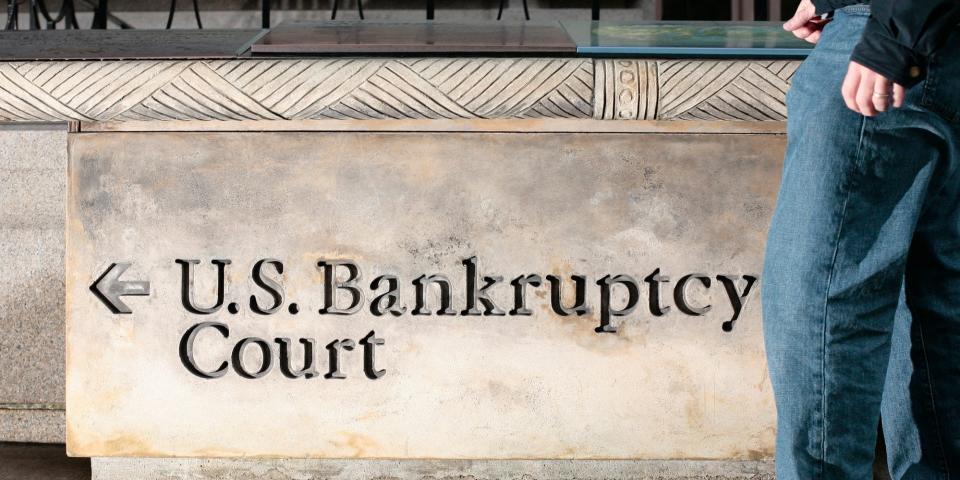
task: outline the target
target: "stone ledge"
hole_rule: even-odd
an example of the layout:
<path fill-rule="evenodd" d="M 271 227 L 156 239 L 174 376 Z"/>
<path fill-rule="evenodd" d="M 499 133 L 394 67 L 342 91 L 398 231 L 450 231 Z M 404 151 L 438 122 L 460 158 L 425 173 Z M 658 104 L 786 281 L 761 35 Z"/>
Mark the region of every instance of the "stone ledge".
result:
<path fill-rule="evenodd" d="M 0 441 L 7 442 L 56 443 L 63 443 L 65 439 L 65 410 L 37 409 L 0 409 Z"/>
<path fill-rule="evenodd" d="M 461 119 L 567 118 L 618 120 L 784 121 L 786 116 L 785 96 L 790 80 L 800 61 L 768 60 L 660 60 L 561 58 L 316 58 L 269 60 L 44 61 L 0 63 L 0 121 L 23 122 L 64 121 L 272 120 Z"/>
<path fill-rule="evenodd" d="M 400 480 L 445 479 L 495 480 L 504 479 L 543 480 L 582 479 L 627 480 L 730 480 L 734 479 L 771 480 L 775 479 L 772 462 L 760 461 L 612 460 L 443 460 L 316 460 L 294 459 L 270 460 L 121 458 L 100 458 L 92 458 L 93 480 L 212 480 L 265 478 L 273 480 L 302 479 L 354 480 L 361 479 L 393 479 Z"/>
<path fill-rule="evenodd" d="M 265 132 L 270 131 L 303 132 L 386 132 L 454 133 L 459 132 L 482 133 L 587 133 L 660 134 L 705 134 L 782 135 L 786 133 L 786 122 L 774 121 L 666 121 L 648 120 L 614 121 L 590 119 L 420 119 L 388 120 L 377 119 L 357 120 L 296 120 L 200 121 L 194 120 L 103 122 L 77 122 L 75 133 L 134 132 Z"/>

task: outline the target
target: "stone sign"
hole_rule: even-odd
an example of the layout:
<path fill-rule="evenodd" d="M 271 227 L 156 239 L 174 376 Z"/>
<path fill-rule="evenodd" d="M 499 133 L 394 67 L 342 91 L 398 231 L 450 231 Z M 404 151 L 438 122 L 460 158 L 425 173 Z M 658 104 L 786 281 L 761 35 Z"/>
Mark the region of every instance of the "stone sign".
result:
<path fill-rule="evenodd" d="M 240 456 L 334 458 L 624 458 L 766 458 L 772 450 L 774 415 L 762 351 L 758 278 L 765 229 L 773 202 L 783 144 L 781 136 L 500 133 L 330 133 L 314 132 L 132 133 L 104 132 L 71 134 L 67 231 L 67 435 L 70 454 L 84 456 Z"/>

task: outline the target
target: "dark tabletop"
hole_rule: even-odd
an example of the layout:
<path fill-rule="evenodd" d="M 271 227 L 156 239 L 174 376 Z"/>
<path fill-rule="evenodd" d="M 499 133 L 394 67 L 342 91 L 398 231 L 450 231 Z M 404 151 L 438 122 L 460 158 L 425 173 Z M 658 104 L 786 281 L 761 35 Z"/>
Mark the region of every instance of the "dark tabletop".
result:
<path fill-rule="evenodd" d="M 437 53 L 505 53 L 576 54 L 576 45 L 558 23 L 521 23 L 491 22 L 457 23 L 431 22 L 389 23 L 347 21 L 331 22 L 285 22 L 274 28 L 251 47 L 252 54 L 308 54 L 353 53 L 369 54 L 406 53 L 424 54 Z"/>
<path fill-rule="evenodd" d="M 250 44 L 261 34 L 262 30 L 66 30 L 0 31 L 0 60 L 77 60 L 88 59 L 235 58 L 248 49 Z"/>

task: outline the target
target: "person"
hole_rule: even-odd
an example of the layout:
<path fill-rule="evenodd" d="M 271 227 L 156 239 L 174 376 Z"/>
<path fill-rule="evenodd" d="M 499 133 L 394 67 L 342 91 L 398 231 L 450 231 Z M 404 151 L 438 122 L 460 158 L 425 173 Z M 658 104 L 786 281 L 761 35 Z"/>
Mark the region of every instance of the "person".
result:
<path fill-rule="evenodd" d="M 794 75 L 788 97 L 787 149 L 779 195 L 768 238 L 762 288 L 765 342 L 777 410 L 776 470 L 778 479 L 870 479 L 879 424 L 882 420 L 891 476 L 898 479 L 960 479 L 960 133 L 960 0 L 873 0 L 869 5 L 840 0 L 804 0 L 784 28 L 816 45 Z"/>

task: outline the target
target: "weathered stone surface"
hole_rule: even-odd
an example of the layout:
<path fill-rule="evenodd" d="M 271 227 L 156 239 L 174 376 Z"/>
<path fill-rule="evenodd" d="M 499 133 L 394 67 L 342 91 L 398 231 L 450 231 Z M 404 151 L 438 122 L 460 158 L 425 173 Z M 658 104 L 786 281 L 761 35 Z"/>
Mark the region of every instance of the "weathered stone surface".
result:
<path fill-rule="evenodd" d="M 0 363 L 0 441 L 26 441 L 63 442 L 64 362 L 64 289 L 63 244 L 66 165 L 66 125 L 0 126 L 0 256 L 3 260 L 0 269 Z M 60 411 L 49 411 L 50 404 L 59 405 Z"/>
<path fill-rule="evenodd" d="M 288 120 L 325 119 L 595 118 L 599 119 L 718 120 L 779 121 L 785 120 L 784 94 L 799 61 L 659 60 L 567 58 L 309 58 L 182 61 L 61 61 L 0 63 L 0 121 Z"/>
<path fill-rule="evenodd" d="M 93 458 L 92 462 L 93 480 L 299 480 L 309 479 L 352 480 L 371 479 L 398 480 L 617 480 L 774 480 L 772 463 L 755 461 L 602 461 L 578 460 L 574 461 L 554 460 L 471 461 L 363 460 L 290 460 L 191 459 Z"/>
<path fill-rule="evenodd" d="M 86 456 L 263 456 L 369 458 L 765 459 L 773 449 L 774 411 L 765 370 L 756 287 L 731 332 L 721 329 L 734 310 L 717 276 L 759 273 L 763 242 L 777 183 L 784 137 L 773 135 L 706 135 L 370 133 L 243 133 L 97 133 L 72 135 L 67 260 L 68 335 L 67 433 L 70 452 Z M 222 322 L 230 328 L 229 341 L 209 331 L 197 342 L 197 364 L 211 370 L 228 357 L 233 343 L 245 336 L 317 338 L 319 379 L 286 379 L 276 368 L 260 379 L 243 379 L 231 370 L 223 378 L 203 379 L 190 374 L 177 351 L 185 331 L 202 320 Z M 560 316 L 553 311 L 547 286 L 527 292 L 531 316 L 465 316 L 465 278 L 461 260 L 476 255 L 483 275 L 554 274 L 567 281 L 564 302 L 571 302 L 570 274 L 585 274 L 590 314 Z M 373 316 L 366 305 L 355 315 L 318 315 L 325 297 L 318 259 L 351 259 L 361 267 L 366 300 L 373 298 L 368 282 L 381 274 L 397 274 L 406 314 Z M 239 313 L 191 314 L 181 304 L 181 269 L 174 259 L 199 259 L 195 290 L 199 303 L 210 304 L 216 292 L 213 258 L 228 258 L 226 302 L 238 302 Z M 115 316 L 88 288 L 113 262 L 133 262 L 122 280 L 150 280 L 150 296 L 122 297 L 134 313 Z M 264 304 L 271 299 L 249 279 L 256 260 L 270 257 L 282 260 L 285 301 L 299 303 L 300 313 L 253 314 L 247 304 L 252 293 Z M 637 310 L 611 321 L 617 333 L 596 333 L 603 319 L 598 278 L 627 273 L 642 283 Z M 372 330 L 386 342 L 376 350 L 376 367 L 387 370 L 383 378 L 367 379 L 361 346 L 341 359 L 344 380 L 322 378 L 329 366 L 323 346 L 334 339 L 359 339 Z M 413 278 L 432 273 L 447 274 L 453 287 L 453 316 L 413 316 Z M 689 284 L 688 299 L 696 306 L 713 305 L 702 317 L 681 313 L 672 289 L 684 275 L 708 273 L 713 285 Z M 670 312 L 654 317 L 644 277 L 658 269 L 671 280 L 661 295 Z M 505 311 L 514 308 L 512 287 L 501 283 L 491 296 Z M 627 300 L 623 286 L 613 290 L 611 305 L 619 309 Z M 257 355 L 249 351 L 243 361 L 256 364 Z"/>
<path fill-rule="evenodd" d="M 0 403 L 43 403 L 64 401 L 64 341 L 63 311 L 64 305 L 63 254 L 63 233 L 61 229 L 20 227 L 22 228 L 0 228 L 0 254 L 4 260 L 4 268 L 0 269 L 0 285 L 4 286 L 0 299 L 0 324 L 4 327 L 0 340 Z M 66 175 L 60 170 L 55 176 L 61 179 Z M 29 209 L 29 205 L 19 205 L 20 210 Z"/>
<path fill-rule="evenodd" d="M 65 439 L 65 415 L 61 405 L 60 409 L 0 409 L 0 440 L 7 442 L 54 443 L 63 443 Z"/>

